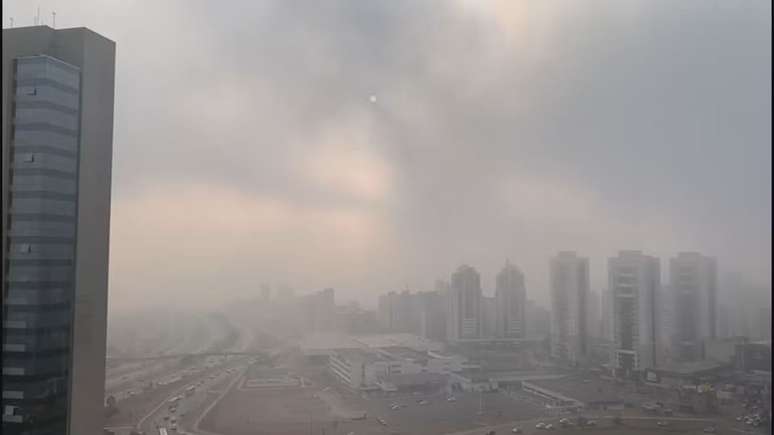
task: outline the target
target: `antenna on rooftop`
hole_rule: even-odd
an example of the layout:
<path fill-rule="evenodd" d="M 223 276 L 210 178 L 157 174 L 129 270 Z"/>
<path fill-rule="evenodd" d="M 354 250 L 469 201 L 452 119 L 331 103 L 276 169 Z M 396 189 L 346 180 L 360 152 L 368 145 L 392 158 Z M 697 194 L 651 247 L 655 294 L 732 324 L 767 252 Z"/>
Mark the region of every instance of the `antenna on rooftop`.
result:
<path fill-rule="evenodd" d="M 10 17 L 10 27 L 13 28 L 14 22 L 14 18 L 12 17 Z"/>
<path fill-rule="evenodd" d="M 52 11 L 52 27 L 55 28 L 56 28 L 56 12 L 54 11 Z"/>
<path fill-rule="evenodd" d="M 38 25 L 40 22 L 40 7 L 38 4 L 37 11 L 35 18 L 35 25 Z"/>

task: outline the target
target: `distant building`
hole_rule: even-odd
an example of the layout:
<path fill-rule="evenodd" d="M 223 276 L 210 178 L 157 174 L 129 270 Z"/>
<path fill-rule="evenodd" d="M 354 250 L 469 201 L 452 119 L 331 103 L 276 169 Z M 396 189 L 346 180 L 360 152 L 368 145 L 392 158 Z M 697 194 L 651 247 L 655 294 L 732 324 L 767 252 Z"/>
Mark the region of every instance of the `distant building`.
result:
<path fill-rule="evenodd" d="M 551 355 L 555 358 L 573 363 L 580 362 L 586 358 L 589 348 L 588 340 L 589 336 L 587 319 L 588 309 L 587 301 L 589 289 L 589 266 L 587 258 L 579 257 L 573 252 L 561 252 L 550 261 L 551 305 Z"/>
<path fill-rule="evenodd" d="M 705 360 L 726 364 L 734 364 L 735 362 L 737 347 L 738 345 L 747 343 L 749 340 L 745 337 L 732 337 L 730 338 L 722 338 L 713 340 L 709 340 L 704 343 L 705 355 Z"/>
<path fill-rule="evenodd" d="M 447 285 L 446 290 L 439 290 L 420 293 L 420 320 L 419 318 L 420 328 L 419 335 L 430 340 L 443 341 L 446 337 L 446 309 L 445 309 Z"/>
<path fill-rule="evenodd" d="M 482 335 L 483 323 L 481 317 L 481 302 L 482 294 L 479 274 L 472 266 L 462 265 L 452 274 L 450 287 L 447 299 L 447 339 L 452 342 L 468 339 L 479 339 Z"/>
<path fill-rule="evenodd" d="M 548 337 L 550 329 L 550 315 L 549 311 L 532 300 L 527 300 L 525 313 L 526 315 L 526 336 L 529 338 L 538 339 Z"/>
<path fill-rule="evenodd" d="M 482 338 L 493 338 L 496 334 L 497 303 L 495 297 L 482 296 L 481 303 L 482 334 Z"/>
<path fill-rule="evenodd" d="M 737 369 L 747 372 L 754 371 L 760 371 L 771 372 L 771 366 L 772 362 L 771 353 L 771 341 L 766 342 L 756 342 L 737 344 L 736 347 L 735 365 Z"/>
<path fill-rule="evenodd" d="M 429 292 L 421 292 L 411 293 L 408 289 L 401 292 L 390 292 L 379 296 L 377 311 L 380 325 L 384 332 L 403 332 L 421 335 L 422 330 L 423 314 L 429 314 L 427 326 L 432 330 L 433 327 L 437 328 L 438 321 L 432 314 L 440 311 L 443 316 L 443 303 L 436 294 Z M 431 306 L 431 298 L 437 306 Z"/>
<path fill-rule="evenodd" d="M 304 296 L 301 301 L 301 308 L 306 331 L 309 332 L 317 332 L 332 331 L 336 329 L 337 309 L 335 302 L 335 290 L 327 287 L 326 289 Z"/>
<path fill-rule="evenodd" d="M 601 338 L 605 341 L 613 341 L 613 320 L 614 316 L 613 311 L 613 298 L 611 290 L 606 289 L 601 290 L 601 325 L 602 329 L 601 334 Z"/>
<path fill-rule="evenodd" d="M 388 293 L 380 295 L 378 299 L 377 312 L 379 323 L 382 329 L 388 332 L 395 331 L 398 325 L 398 310 L 399 312 L 398 295 L 396 292 L 392 291 Z"/>
<path fill-rule="evenodd" d="M 617 256 L 608 260 L 609 288 L 612 293 L 613 313 L 613 337 L 614 345 L 612 362 L 622 375 L 627 376 L 647 368 L 657 367 L 658 347 L 659 347 L 658 326 L 661 318 L 658 312 L 660 279 L 660 267 L 658 258 L 645 255 L 638 251 L 621 251 Z"/>
<path fill-rule="evenodd" d="M 526 293 L 524 275 L 517 267 L 507 262 L 496 278 L 495 303 L 496 317 L 495 332 L 494 336 L 505 338 L 526 338 Z"/>
<path fill-rule="evenodd" d="M 601 300 L 600 293 L 596 291 L 589 291 L 587 301 L 587 313 L 588 335 L 589 338 L 597 340 L 602 338 L 602 329 L 603 331 L 602 321 Z"/>
<path fill-rule="evenodd" d="M 715 259 L 691 252 L 683 252 L 670 260 L 669 278 L 670 277 L 671 302 L 670 306 L 674 308 L 669 320 L 673 326 L 671 337 L 672 353 L 678 361 L 697 361 L 704 358 L 703 341 L 717 339 L 717 268 Z"/>

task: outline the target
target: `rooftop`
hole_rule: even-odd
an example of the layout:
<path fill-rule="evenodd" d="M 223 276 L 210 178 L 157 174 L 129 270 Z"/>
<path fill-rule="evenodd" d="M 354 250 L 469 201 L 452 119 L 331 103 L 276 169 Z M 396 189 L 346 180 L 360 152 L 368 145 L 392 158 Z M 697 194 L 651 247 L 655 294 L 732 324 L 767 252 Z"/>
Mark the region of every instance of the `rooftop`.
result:
<path fill-rule="evenodd" d="M 420 373 L 416 374 L 399 374 L 384 376 L 380 378 L 380 381 L 389 383 L 399 388 L 404 387 L 420 385 L 439 384 L 445 383 L 448 377 L 447 375 L 432 373 Z"/>
<path fill-rule="evenodd" d="M 335 352 L 339 357 L 349 361 L 361 361 L 367 363 L 372 363 L 382 361 L 390 361 L 392 358 L 380 354 L 373 351 L 360 349 L 342 349 Z"/>

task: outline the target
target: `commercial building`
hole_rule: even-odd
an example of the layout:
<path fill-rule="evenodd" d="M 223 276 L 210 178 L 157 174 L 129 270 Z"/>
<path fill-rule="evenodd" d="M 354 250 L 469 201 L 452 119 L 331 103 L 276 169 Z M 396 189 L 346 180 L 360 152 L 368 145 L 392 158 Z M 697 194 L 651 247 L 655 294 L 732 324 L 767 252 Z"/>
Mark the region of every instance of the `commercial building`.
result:
<path fill-rule="evenodd" d="M 451 275 L 451 282 L 448 294 L 447 330 L 447 340 L 452 342 L 470 339 L 480 339 L 483 334 L 483 328 L 481 303 L 482 295 L 479 273 L 472 267 L 467 265 L 462 265 Z"/>
<path fill-rule="evenodd" d="M 113 118 L 115 43 L 85 28 L 55 29 L 45 26 L 3 29 L 2 94 L 2 246 L 5 263 L 2 276 L 3 344 L 2 377 L 2 433 L 93 435 L 103 433 L 104 388 Z"/>
<path fill-rule="evenodd" d="M 659 347 L 658 326 L 660 320 L 659 309 L 660 266 L 657 258 L 645 255 L 638 251 L 621 251 L 617 256 L 608 260 L 609 288 L 611 292 L 613 317 L 613 347 L 612 364 L 622 375 L 627 376 L 646 368 L 656 367 Z"/>
<path fill-rule="evenodd" d="M 517 267 L 507 262 L 496 278 L 495 300 L 496 306 L 496 321 L 495 336 L 505 338 L 516 338 L 520 339 L 526 337 L 526 293 L 524 275 Z"/>
<path fill-rule="evenodd" d="M 420 375 L 446 375 L 463 369 L 465 360 L 457 355 L 447 355 L 430 351 L 419 351 L 406 347 L 393 346 L 389 347 L 371 348 L 340 349 L 333 351 L 330 356 L 328 366 L 331 372 L 343 383 L 350 388 L 360 390 L 368 390 L 381 389 L 387 391 L 398 389 L 420 388 L 435 385 L 440 378 L 436 376 L 416 376 Z"/>
<path fill-rule="evenodd" d="M 670 260 L 669 278 L 673 311 L 670 320 L 673 326 L 671 337 L 672 354 L 678 361 L 697 361 L 704 358 L 703 342 L 717 338 L 717 268 L 715 259 L 693 252 L 683 252 Z"/>
<path fill-rule="evenodd" d="M 551 354 L 555 358 L 573 363 L 582 362 L 586 357 L 589 349 L 587 316 L 588 312 L 587 300 L 589 289 L 589 267 L 587 258 L 579 257 L 573 252 L 565 252 L 558 253 L 550 262 L 551 308 Z"/>

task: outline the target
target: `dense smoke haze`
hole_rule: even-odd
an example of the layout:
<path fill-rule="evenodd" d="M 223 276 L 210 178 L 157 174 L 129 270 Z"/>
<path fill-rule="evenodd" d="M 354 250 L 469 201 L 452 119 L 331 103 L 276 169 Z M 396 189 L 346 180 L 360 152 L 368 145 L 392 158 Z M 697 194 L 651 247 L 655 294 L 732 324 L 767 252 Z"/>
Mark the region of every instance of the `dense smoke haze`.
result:
<path fill-rule="evenodd" d="M 206 2 L 39 1 L 43 17 L 56 10 L 57 27 L 86 26 L 117 42 L 117 59 L 110 279 L 110 309 L 117 313 L 159 304 L 198 309 L 258 295 L 261 283 L 294 288 L 297 294 L 332 286 L 338 298 L 373 305 L 379 293 L 406 288 L 427 290 L 464 262 L 480 270 L 484 292 L 491 295 L 496 273 L 508 259 L 524 271 L 528 298 L 547 303 L 548 259 L 559 250 L 574 250 L 590 259 L 592 288 L 606 287 L 606 260 L 620 249 L 637 249 L 665 260 L 681 251 L 698 251 L 718 259 L 720 273 L 737 272 L 747 288 L 767 290 L 771 284 L 771 3 L 767 1 L 612 1 L 563 2 L 459 1 L 313 1 Z M 3 17 L 14 17 L 16 26 L 33 24 L 34 4 L 22 1 L 4 1 Z"/>

